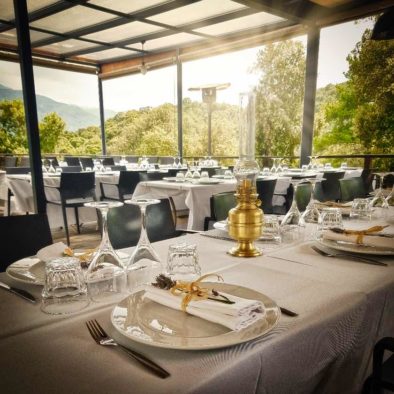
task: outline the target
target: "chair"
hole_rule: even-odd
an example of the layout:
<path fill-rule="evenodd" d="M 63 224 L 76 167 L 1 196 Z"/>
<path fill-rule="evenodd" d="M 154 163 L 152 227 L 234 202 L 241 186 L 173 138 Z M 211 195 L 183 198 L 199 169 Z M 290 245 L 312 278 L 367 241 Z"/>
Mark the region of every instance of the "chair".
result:
<path fill-rule="evenodd" d="M 256 188 L 257 192 L 262 203 L 261 208 L 265 214 L 273 214 L 273 207 L 272 202 L 275 188 L 277 180 L 275 179 L 257 179 L 256 184 Z"/>
<path fill-rule="evenodd" d="M 39 249 L 52 244 L 52 238 L 46 214 L 30 214 L 32 215 L 10 216 L 0 217 L 0 232 L 2 235 L 0 245 L 0 272 L 5 271 L 8 265 L 22 258 L 35 255 Z"/>
<path fill-rule="evenodd" d="M 305 211 L 306 208 L 310 200 L 311 195 L 312 191 L 312 185 L 309 183 L 303 183 L 298 185 L 297 189 L 296 198 L 297 206 L 300 211 Z M 286 206 L 286 213 L 290 208 L 291 204 L 294 197 L 294 188 L 292 184 L 289 189 L 292 191 L 288 194 L 291 196 L 288 201 L 287 199 Z"/>
<path fill-rule="evenodd" d="M 341 197 L 341 195 L 339 183 L 339 179 L 341 179 L 345 176 L 343 171 L 341 172 L 324 172 L 323 177 L 325 180 L 316 184 L 315 189 L 315 195 L 321 197 L 317 200 L 324 202 L 325 201 L 338 201 Z"/>
<path fill-rule="evenodd" d="M 106 182 L 100 182 L 101 200 L 118 200 L 123 201 L 131 198 L 137 185 L 140 181 L 140 173 L 137 171 L 120 171 L 119 180 L 117 184 Z M 105 193 L 107 188 L 108 192 L 108 186 L 106 189 L 105 185 L 110 185 L 109 188 L 116 189 L 118 194 L 118 199 Z"/>
<path fill-rule="evenodd" d="M 12 174 L 16 175 L 27 174 L 31 171 L 30 167 L 6 167 L 5 170 L 6 170 L 6 174 L 12 175 Z M 13 195 L 12 191 L 8 188 L 7 193 L 7 213 L 9 217 L 11 213 L 11 199 Z"/>
<path fill-rule="evenodd" d="M 54 188 L 58 190 L 60 195 L 60 200 L 50 201 L 48 199 L 47 203 L 53 204 L 61 206 L 67 241 L 67 244 L 70 245 L 70 240 L 67 219 L 67 215 L 66 208 L 74 208 L 76 222 L 79 235 L 80 233 L 80 228 L 78 210 L 79 207 L 83 207 L 86 202 L 96 201 L 95 188 L 95 174 L 91 171 L 86 173 L 61 173 L 60 187 L 48 186 L 44 186 L 47 188 Z"/>
<path fill-rule="evenodd" d="M 200 170 L 201 174 L 204 171 L 208 172 L 209 176 L 209 177 L 213 177 L 211 176 L 216 175 L 216 169 L 218 168 L 210 167 L 201 167 Z"/>
<path fill-rule="evenodd" d="M 81 165 L 78 157 L 69 156 L 65 156 L 64 159 L 68 166 L 79 166 Z"/>
<path fill-rule="evenodd" d="M 126 166 L 122 165 L 112 165 L 110 167 L 112 172 L 113 171 L 125 171 L 127 170 Z"/>
<path fill-rule="evenodd" d="M 170 177 L 176 177 L 177 173 L 180 172 L 186 172 L 185 170 L 179 169 L 170 169 L 172 168 L 168 169 L 167 176 Z"/>
<path fill-rule="evenodd" d="M 88 157 L 82 157 L 78 160 L 80 160 L 81 165 L 84 170 L 86 170 L 86 168 L 90 168 L 93 169 L 94 167 L 94 163 L 92 158 Z"/>
<path fill-rule="evenodd" d="M 6 168 L 9 167 L 16 167 L 17 159 L 17 157 L 13 156 L 5 156 L 4 165 Z"/>
<path fill-rule="evenodd" d="M 143 181 L 148 181 L 161 180 L 167 175 L 166 173 L 158 172 L 140 172 L 140 180 Z"/>
<path fill-rule="evenodd" d="M 160 164 L 163 165 L 169 165 L 173 164 L 174 160 L 173 157 L 167 156 L 163 156 L 165 157 L 160 157 L 159 160 Z"/>
<path fill-rule="evenodd" d="M 138 206 L 126 204 L 123 206 L 109 210 L 107 221 L 109 237 L 113 247 L 119 249 L 134 246 L 138 243 L 141 229 L 140 216 L 140 210 Z M 176 230 L 170 203 L 168 199 L 162 199 L 160 203 L 147 206 L 146 216 L 147 231 L 150 242 L 154 242 L 182 235 L 181 231 Z"/>
<path fill-rule="evenodd" d="M 128 163 L 138 163 L 138 161 L 139 157 L 137 156 L 126 156 L 125 159 L 126 159 Z"/>
<path fill-rule="evenodd" d="M 372 183 L 373 183 L 375 169 L 363 169 L 361 175 L 362 180 L 363 179 L 365 193 L 369 193 L 373 191 Z"/>
<path fill-rule="evenodd" d="M 159 162 L 159 158 L 156 156 L 149 156 L 147 157 L 148 159 L 150 164 L 154 164 Z"/>
<path fill-rule="evenodd" d="M 372 375 L 368 377 L 363 386 L 362 394 L 378 394 L 383 393 L 383 389 L 386 390 L 394 391 L 394 354 L 393 354 L 383 362 L 384 354 L 386 350 L 394 353 L 394 338 L 390 337 L 383 338 L 375 345 L 373 353 L 373 368 Z"/>
<path fill-rule="evenodd" d="M 115 164 L 114 158 L 112 157 L 106 157 L 102 159 L 103 160 L 102 163 L 104 166 L 114 166 Z"/>
<path fill-rule="evenodd" d="M 341 179 L 339 180 L 341 196 L 341 201 L 352 201 L 356 198 L 366 198 L 366 192 L 365 192 L 363 179 L 360 177 L 353 177 L 355 178 Z"/>
<path fill-rule="evenodd" d="M 19 161 L 19 162 L 18 166 L 23 167 L 30 167 L 30 157 L 28 156 L 22 156 Z"/>
<path fill-rule="evenodd" d="M 50 161 L 48 160 L 52 160 L 52 166 L 54 167 L 58 167 L 59 165 L 59 163 L 56 156 L 45 156 L 45 159 L 47 163 L 45 163 L 49 166 L 50 165 Z"/>
<path fill-rule="evenodd" d="M 382 187 L 385 188 L 392 188 L 394 183 L 394 176 L 393 174 L 389 174 L 385 176 L 382 183 Z"/>
<path fill-rule="evenodd" d="M 63 173 L 80 173 L 82 170 L 81 166 L 65 166 L 63 167 L 59 167 L 61 168 Z"/>
<path fill-rule="evenodd" d="M 209 223 L 214 220 L 214 222 L 227 219 L 229 210 L 236 206 L 237 202 L 235 197 L 234 192 L 224 192 L 220 193 L 210 196 L 210 217 L 206 217 L 204 221 L 204 231 L 207 231 L 209 227 Z"/>

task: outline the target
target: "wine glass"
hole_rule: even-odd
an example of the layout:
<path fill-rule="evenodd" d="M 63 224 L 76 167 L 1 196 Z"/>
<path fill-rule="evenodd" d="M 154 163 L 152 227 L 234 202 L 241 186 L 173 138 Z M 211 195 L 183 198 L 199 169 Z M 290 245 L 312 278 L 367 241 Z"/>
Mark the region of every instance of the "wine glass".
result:
<path fill-rule="evenodd" d="M 144 285 L 154 282 L 155 278 L 162 272 L 162 265 L 161 260 L 152 246 L 147 235 L 146 220 L 146 210 L 147 206 L 160 203 L 160 200 L 154 199 L 134 199 L 125 201 L 125 203 L 139 206 L 141 213 L 141 234 L 137 245 L 130 257 L 126 270 L 129 290 L 132 292 L 140 288 Z"/>
<path fill-rule="evenodd" d="M 279 174 L 281 174 L 283 172 L 283 168 L 281 164 L 283 160 L 283 158 L 278 158 L 278 164 L 276 169 L 276 173 Z"/>
<path fill-rule="evenodd" d="M 112 247 L 108 234 L 107 221 L 107 216 L 109 209 L 122 206 L 123 202 L 113 201 L 104 201 L 100 202 L 91 202 L 83 204 L 87 207 L 95 208 L 100 210 L 102 221 L 102 240 L 97 250 L 94 254 L 86 275 L 86 281 L 89 294 L 92 300 L 98 302 L 113 302 L 118 301 L 125 296 L 127 289 L 127 282 L 126 273 L 122 263 Z"/>
<path fill-rule="evenodd" d="M 42 161 L 42 172 L 45 173 L 47 172 L 47 169 L 45 165 L 46 159 L 41 159 Z"/>
<path fill-rule="evenodd" d="M 53 159 L 48 159 L 50 164 L 48 169 L 48 173 L 56 173 L 56 171 L 52 163 L 53 163 Z"/>
<path fill-rule="evenodd" d="M 270 170 L 271 172 L 271 173 L 275 174 L 277 171 L 276 162 L 277 164 L 277 158 L 273 158 L 273 165 Z"/>
<path fill-rule="evenodd" d="M 391 191 L 387 197 L 386 196 L 386 201 L 389 207 L 390 206 L 394 206 L 394 186 L 393 186 Z"/>
<path fill-rule="evenodd" d="M 297 191 L 298 185 L 303 181 L 299 180 L 292 179 L 291 182 L 293 185 L 294 190 L 293 195 L 293 199 L 292 204 L 289 210 L 286 214 L 282 221 L 281 226 L 290 225 L 301 225 L 304 223 L 301 219 L 301 214 L 298 208 L 296 198 Z"/>
<path fill-rule="evenodd" d="M 376 173 L 376 176 L 379 177 L 380 182 L 379 183 L 379 187 L 374 197 L 371 201 L 370 204 L 371 208 L 376 207 L 387 209 L 389 207 L 384 195 L 382 187 L 383 185 L 383 181 L 386 174 L 384 173 Z"/>
<path fill-rule="evenodd" d="M 309 202 L 306 208 L 306 209 L 301 216 L 301 219 L 306 223 L 319 223 L 321 219 L 319 210 L 316 208 L 315 204 L 314 193 L 316 184 L 321 181 L 324 180 L 323 178 L 319 179 L 314 178 L 308 179 L 310 178 L 304 180 L 307 181 L 311 184 L 312 188 Z"/>
<path fill-rule="evenodd" d="M 312 170 L 313 168 L 313 156 L 311 155 L 312 156 L 307 156 L 310 160 L 307 168 L 309 169 L 307 170 Z"/>

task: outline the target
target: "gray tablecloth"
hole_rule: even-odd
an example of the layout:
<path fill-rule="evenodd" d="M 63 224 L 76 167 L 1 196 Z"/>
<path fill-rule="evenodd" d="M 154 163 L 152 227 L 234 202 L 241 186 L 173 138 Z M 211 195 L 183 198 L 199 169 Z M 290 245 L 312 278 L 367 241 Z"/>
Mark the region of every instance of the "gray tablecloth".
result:
<path fill-rule="evenodd" d="M 267 294 L 280 305 L 298 312 L 300 317 L 281 316 L 278 326 L 267 335 L 256 340 L 228 348 L 208 351 L 182 351 L 161 349 L 127 342 L 115 332 L 110 323 L 111 305 L 92 305 L 78 314 L 67 317 L 48 316 L 40 312 L 39 305 L 33 305 L 0 289 L 1 312 L 0 347 L 0 387 L 4 393 L 40 392 L 45 393 L 238 393 L 358 393 L 369 370 L 373 345 L 380 337 L 394 335 L 394 258 L 384 258 L 390 267 L 374 266 L 337 258 L 323 258 L 311 249 L 309 241 L 289 244 L 283 244 L 281 248 L 267 248 L 263 256 L 251 259 L 237 258 L 225 254 L 233 242 L 205 237 L 197 234 L 182 237 L 184 241 L 197 243 L 203 273 L 219 271 L 226 282 L 246 286 Z M 171 377 L 165 380 L 157 378 L 116 350 L 96 346 L 83 323 L 90 318 L 96 318 L 121 342 L 146 354 L 170 371 Z M 174 243 L 173 239 L 153 244 L 161 257 L 165 260 L 169 244 Z M 1 273 L 0 279 L 27 289 L 39 296 L 40 288 L 15 282 Z"/>

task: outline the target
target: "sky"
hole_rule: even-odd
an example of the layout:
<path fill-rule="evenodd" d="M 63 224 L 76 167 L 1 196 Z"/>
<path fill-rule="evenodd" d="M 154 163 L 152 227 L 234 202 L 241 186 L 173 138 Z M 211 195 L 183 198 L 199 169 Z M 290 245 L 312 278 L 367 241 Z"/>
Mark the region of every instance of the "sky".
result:
<path fill-rule="evenodd" d="M 201 92 L 189 92 L 188 88 L 210 83 L 232 83 L 228 89 L 218 92 L 217 101 L 232 104 L 238 104 L 239 93 L 249 90 L 258 82 L 258 75 L 249 72 L 261 47 L 244 50 L 204 59 L 183 63 L 183 96 L 196 100 L 201 100 Z M 166 102 L 176 104 L 176 70 L 175 66 L 162 69 L 149 71 L 145 76 L 140 74 L 103 81 L 104 101 L 105 108 L 113 110 L 117 112 L 149 106 L 154 107 Z M 359 41 L 364 30 L 372 25 L 372 21 L 364 20 L 356 24 L 352 22 L 321 29 L 317 87 L 323 87 L 330 83 L 337 83 L 345 81 L 344 73 L 348 68 L 346 57 Z M 36 94 L 44 95 L 58 101 L 88 107 L 98 107 L 98 94 L 97 77 L 95 76 L 40 67 L 34 67 Z M 19 65 L 15 63 L 0 61 L 0 83 L 13 89 L 21 89 L 21 83 Z M 306 36 L 295 38 L 306 45 Z"/>

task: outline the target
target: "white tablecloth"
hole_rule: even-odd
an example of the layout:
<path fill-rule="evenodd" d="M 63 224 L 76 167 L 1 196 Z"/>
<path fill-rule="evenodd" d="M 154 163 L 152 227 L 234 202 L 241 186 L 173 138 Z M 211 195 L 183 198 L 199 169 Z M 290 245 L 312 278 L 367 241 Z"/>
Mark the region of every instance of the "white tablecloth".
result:
<path fill-rule="evenodd" d="M 169 244 L 182 241 L 197 243 L 202 273 L 220 272 L 226 282 L 246 286 L 267 294 L 279 304 L 300 313 L 296 318 L 281 316 L 278 326 L 264 337 L 229 348 L 205 351 L 181 351 L 161 349 L 123 340 L 112 327 L 110 321 L 111 306 L 94 304 L 78 314 L 60 317 L 44 315 L 37 305 L 33 305 L 5 291 L 1 291 L 0 361 L 1 387 L 4 393 L 25 393 L 29 392 L 52 393 L 131 393 L 135 394 L 178 393 L 225 393 L 229 394 L 270 393 L 276 394 L 287 393 L 359 393 L 364 380 L 370 371 L 373 346 L 382 336 L 394 336 L 394 258 L 382 258 L 389 266 L 383 267 L 364 264 L 340 258 L 324 258 L 314 252 L 307 241 L 277 248 L 260 257 L 248 259 L 232 257 L 226 253 L 233 243 L 190 234 L 176 240 L 172 239 L 153 244 L 159 255 L 165 260 Z M 120 342 L 144 353 L 169 370 L 171 377 L 165 380 L 158 379 L 120 352 L 96 345 L 86 329 L 85 322 L 94 317 Z M 39 296 L 41 288 L 15 282 L 1 273 L 0 279 L 28 290 Z"/>

